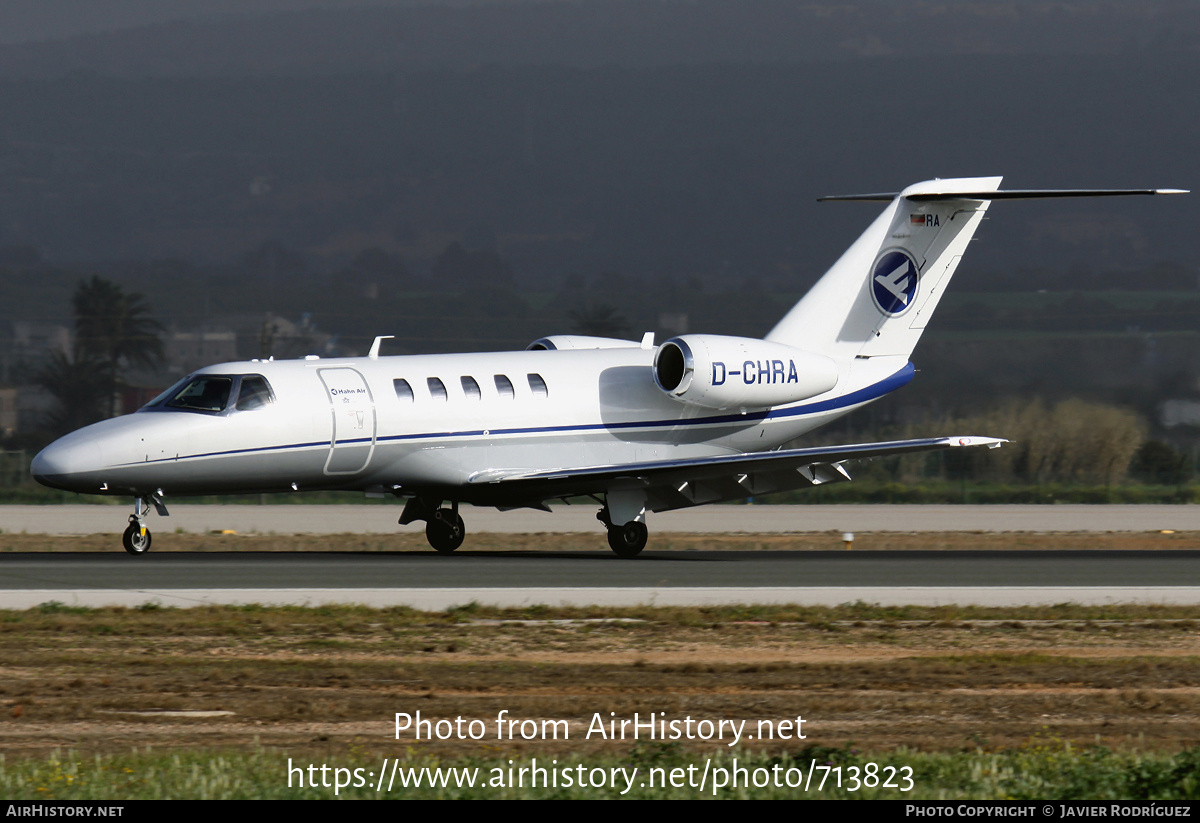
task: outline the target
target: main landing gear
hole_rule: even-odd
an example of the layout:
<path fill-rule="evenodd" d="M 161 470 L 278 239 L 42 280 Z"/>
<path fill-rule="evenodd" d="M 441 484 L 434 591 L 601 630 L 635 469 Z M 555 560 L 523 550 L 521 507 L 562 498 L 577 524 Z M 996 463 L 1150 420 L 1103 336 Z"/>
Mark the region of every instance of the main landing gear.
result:
<path fill-rule="evenodd" d="M 440 554 L 450 554 L 463 544 L 465 537 L 465 525 L 461 516 L 457 514 L 457 504 L 453 504 L 452 508 L 438 508 L 427 521 L 426 530 L 426 536 L 430 545 Z"/>
<path fill-rule="evenodd" d="M 401 526 L 424 520 L 426 536 L 430 546 L 440 554 L 451 554 L 463 544 L 465 537 L 465 524 L 458 512 L 458 503 L 453 501 L 446 507 L 439 498 L 412 497 L 408 500 L 398 522 Z M 610 493 L 604 506 L 596 516 L 605 525 L 609 546 L 620 558 L 633 558 L 640 554 L 648 542 L 648 530 L 643 518 L 646 504 L 639 498 L 632 504 L 617 494 Z M 621 518 L 629 518 L 618 524 L 611 519 L 614 503 Z"/>
<path fill-rule="evenodd" d="M 441 507 L 442 501 L 435 498 L 426 498 L 414 497 L 407 502 L 398 522 L 403 525 L 422 520 L 426 521 L 426 537 L 431 547 L 441 554 L 451 554 L 463 544 L 465 537 L 465 527 L 463 519 L 458 513 L 458 502 L 451 502 L 450 507 Z"/>
<path fill-rule="evenodd" d="M 607 507 L 598 512 L 597 517 L 606 527 L 609 546 L 620 558 L 635 558 L 645 547 L 648 540 L 648 529 L 644 522 L 633 520 L 620 525 L 613 524 Z"/>

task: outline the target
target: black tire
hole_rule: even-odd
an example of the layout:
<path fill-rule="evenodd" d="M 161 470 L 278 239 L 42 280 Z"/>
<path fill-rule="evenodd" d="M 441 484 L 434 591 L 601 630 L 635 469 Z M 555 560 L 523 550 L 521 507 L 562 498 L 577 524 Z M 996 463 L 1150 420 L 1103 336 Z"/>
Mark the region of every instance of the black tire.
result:
<path fill-rule="evenodd" d="M 135 523 L 131 522 L 123 534 L 122 541 L 125 551 L 134 555 L 140 555 L 149 551 L 152 541 L 151 533 L 148 529 L 144 530 Z"/>
<path fill-rule="evenodd" d="M 637 521 L 631 521 L 621 526 L 613 526 L 608 529 L 608 540 L 610 547 L 620 558 L 633 558 L 640 554 L 648 542 L 648 530 L 645 524 Z"/>
<path fill-rule="evenodd" d="M 435 512 L 433 516 L 427 521 L 426 530 L 427 539 L 431 547 L 441 554 L 450 554 L 463 544 L 465 537 L 465 525 L 463 519 L 449 508 L 442 508 Z"/>

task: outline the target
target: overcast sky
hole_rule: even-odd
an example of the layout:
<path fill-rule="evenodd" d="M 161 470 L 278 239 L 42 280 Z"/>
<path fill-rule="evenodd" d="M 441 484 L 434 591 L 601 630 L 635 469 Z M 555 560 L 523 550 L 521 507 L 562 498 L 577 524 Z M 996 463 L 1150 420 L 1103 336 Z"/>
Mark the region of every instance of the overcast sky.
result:
<path fill-rule="evenodd" d="M 0 44 L 55 39 L 187 18 L 218 18 L 241 14 L 256 14 L 312 8 L 350 8 L 368 6 L 396 6 L 420 4 L 478 4 L 504 2 L 519 2 L 523 0 L 3 0 L 0 4 Z"/>

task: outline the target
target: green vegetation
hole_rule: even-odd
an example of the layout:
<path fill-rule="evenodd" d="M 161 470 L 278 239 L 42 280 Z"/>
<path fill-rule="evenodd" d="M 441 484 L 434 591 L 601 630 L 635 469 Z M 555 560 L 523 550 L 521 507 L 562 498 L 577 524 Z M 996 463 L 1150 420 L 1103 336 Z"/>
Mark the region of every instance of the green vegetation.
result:
<path fill-rule="evenodd" d="M 1193 484 L 1176 486 L 1131 484 L 1103 485 L 1052 483 L 1038 485 L 936 480 L 921 480 L 914 483 L 858 480 L 851 482 L 754 499 L 754 503 L 821 504 L 891 503 L 899 504 L 1183 504 L 1200 502 L 1200 485 Z"/>
<path fill-rule="evenodd" d="M 425 785 L 380 790 L 371 776 L 392 765 L 351 750 L 314 762 L 316 782 L 322 783 L 321 765 L 329 766 L 324 778 L 329 787 L 298 786 L 302 776 L 307 782 L 309 761 L 295 761 L 279 750 L 155 753 L 148 749 L 127 755 L 84 757 L 71 753 L 18 761 L 0 759 L 0 794 L 10 799 L 63 800 L 194 799 L 319 799 L 335 797 L 334 777 L 347 784 L 336 796 L 348 799 L 440 798 L 513 799 L 587 799 L 619 797 L 631 768 L 637 770 L 625 798 L 745 798 L 878 799 L 1159 800 L 1200 798 L 1200 748 L 1166 754 L 1093 747 L 1079 748 L 1055 739 L 1039 737 L 1014 750 L 926 753 L 904 750 L 873 752 L 814 746 L 776 754 L 741 752 L 688 753 L 671 744 L 637 744 L 624 756 L 538 758 L 538 765 L 562 773 L 606 775 L 605 786 L 535 787 L 513 788 L 510 783 L 517 769 L 532 767 L 533 756 L 506 754 L 449 758 L 426 757 L 409 749 L 399 753 L 398 770 L 406 770 Z M 855 779 L 874 772 L 871 763 L 900 787 L 911 768 L 912 790 L 863 785 L 852 791 Z M 694 766 L 692 782 L 697 783 L 707 761 L 709 772 L 706 788 L 662 786 L 675 769 L 680 777 Z M 736 765 L 746 777 L 768 783 L 763 787 L 713 788 L 712 781 L 729 780 Z M 810 788 L 786 786 L 804 779 L 812 771 Z M 622 769 L 614 790 L 610 777 L 613 769 Z M 430 779 L 450 785 L 428 786 Z M 476 787 L 457 785 L 474 779 Z"/>

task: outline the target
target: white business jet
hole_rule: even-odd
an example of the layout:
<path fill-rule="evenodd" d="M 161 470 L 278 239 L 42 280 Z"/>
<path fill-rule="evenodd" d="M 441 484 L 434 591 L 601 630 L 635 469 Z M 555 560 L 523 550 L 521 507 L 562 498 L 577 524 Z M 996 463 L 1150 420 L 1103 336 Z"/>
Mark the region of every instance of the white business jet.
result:
<path fill-rule="evenodd" d="M 398 523 L 425 522 L 428 541 L 440 553 L 454 552 L 465 540 L 459 504 L 548 510 L 550 500 L 594 499 L 612 550 L 622 557 L 635 557 L 647 544 L 646 514 L 851 479 L 846 461 L 929 450 L 1002 445 L 996 437 L 960 436 L 808 448 L 781 446 L 909 383 L 915 372 L 909 359 L 992 199 L 1178 193 L 1174 190 L 1001 191 L 997 177 L 927 181 L 896 193 L 824 198 L 889 202 L 885 210 L 763 340 L 690 333 L 660 343 L 577 336 L 547 336 L 524 351 L 381 357 L 379 337 L 367 357 L 224 363 L 189 375 L 136 413 L 91 425 L 55 441 L 32 460 L 32 475 L 44 485 L 82 493 L 133 496 L 135 506 L 122 540 L 129 553 L 142 554 L 152 545 L 146 522 L 151 505 L 165 517 L 167 496 L 321 490 L 355 490 L 407 500 Z"/>

